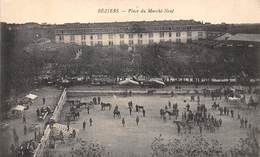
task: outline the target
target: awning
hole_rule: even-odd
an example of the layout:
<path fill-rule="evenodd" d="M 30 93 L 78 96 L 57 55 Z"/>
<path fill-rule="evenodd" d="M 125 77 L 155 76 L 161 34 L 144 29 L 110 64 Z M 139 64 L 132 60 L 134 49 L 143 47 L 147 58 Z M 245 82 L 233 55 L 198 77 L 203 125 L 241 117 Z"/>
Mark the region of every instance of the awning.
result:
<path fill-rule="evenodd" d="M 127 79 L 123 81 L 121 81 L 120 80 L 119 85 L 138 85 L 140 84 L 136 81 L 130 80 L 131 79 Z"/>
<path fill-rule="evenodd" d="M 11 109 L 12 110 L 20 111 L 24 111 L 25 108 L 27 108 L 21 105 L 17 105 L 17 106 Z"/>
<path fill-rule="evenodd" d="M 154 80 L 150 80 L 158 84 L 165 85 L 165 83 L 159 80 L 158 80 L 152 79 Z"/>
<path fill-rule="evenodd" d="M 38 96 L 33 94 L 29 94 L 24 97 L 31 99 L 32 100 L 33 100 L 37 98 Z"/>

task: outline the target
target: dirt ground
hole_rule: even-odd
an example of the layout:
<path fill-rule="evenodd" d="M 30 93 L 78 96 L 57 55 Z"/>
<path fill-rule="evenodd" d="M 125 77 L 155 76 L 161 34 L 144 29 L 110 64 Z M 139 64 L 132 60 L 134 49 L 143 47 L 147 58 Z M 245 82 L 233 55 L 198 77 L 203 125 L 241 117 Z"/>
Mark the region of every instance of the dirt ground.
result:
<path fill-rule="evenodd" d="M 101 98 L 103 102 L 108 102 L 112 103 L 112 108 L 110 112 L 107 108 L 105 111 L 101 111 L 101 105 L 96 105 L 90 111 L 89 115 L 84 107 L 81 110 L 79 119 L 70 123 L 71 127 L 79 129 L 78 138 L 91 142 L 92 141 L 103 145 L 106 147 L 106 151 L 110 153 L 110 156 L 120 157 L 125 156 L 138 156 L 143 157 L 150 156 L 151 150 L 150 146 L 155 137 L 157 137 L 161 134 L 165 139 L 177 137 L 180 138 L 186 135 L 181 130 L 181 135 L 178 136 L 176 124 L 173 123 L 173 117 L 170 121 L 168 117 L 165 123 L 160 117 L 159 110 L 168 104 L 168 100 L 172 103 L 178 103 L 179 113 L 179 120 L 181 119 L 181 115 L 187 103 L 191 105 L 191 110 L 196 110 L 197 102 L 190 102 L 190 95 L 184 96 L 180 95 L 172 97 L 168 96 L 157 96 L 155 95 L 151 96 L 134 96 L 130 97 L 112 96 L 106 96 Z M 202 132 L 203 136 L 214 139 L 218 139 L 223 144 L 223 148 L 228 148 L 238 142 L 241 137 L 245 137 L 248 129 L 240 129 L 240 122 L 237 118 L 238 111 L 242 117 L 247 118 L 249 123 L 256 127 L 260 128 L 260 106 L 256 110 L 252 108 L 248 109 L 244 104 L 236 105 L 231 105 L 224 100 L 225 99 L 215 101 L 222 106 L 226 106 L 234 110 L 234 119 L 229 116 L 220 116 L 218 111 L 211 108 L 213 101 L 208 97 L 200 96 L 201 104 L 205 104 L 209 112 L 217 118 L 221 118 L 223 122 L 221 127 L 214 133 L 210 133 L 203 130 Z M 131 117 L 128 108 L 128 102 L 132 100 L 134 104 L 143 105 L 146 111 L 146 116 L 142 117 L 142 112 L 136 113 L 138 112 L 133 111 Z M 56 152 L 62 152 L 63 156 L 72 149 L 73 145 L 59 144 L 56 149 Z M 117 118 L 113 119 L 113 110 L 116 104 L 119 106 L 119 110 L 121 113 L 122 118 L 121 119 Z M 64 121 L 64 115 L 68 112 L 69 108 L 68 104 L 66 104 L 62 114 L 61 123 L 66 124 Z M 195 128 L 191 131 L 193 135 L 199 135 L 199 128 Z M 81 129 L 84 119 L 87 124 L 86 130 Z M 136 124 L 136 117 L 139 116 L 140 120 L 138 127 Z M 93 126 L 89 126 L 89 119 L 93 118 Z M 84 100 L 88 100 L 91 101 L 93 97 L 84 97 Z M 123 117 L 126 123 L 124 128 L 122 125 L 122 120 Z M 250 95 L 247 95 L 246 100 L 248 101 Z M 183 100 L 187 100 L 186 104 Z"/>

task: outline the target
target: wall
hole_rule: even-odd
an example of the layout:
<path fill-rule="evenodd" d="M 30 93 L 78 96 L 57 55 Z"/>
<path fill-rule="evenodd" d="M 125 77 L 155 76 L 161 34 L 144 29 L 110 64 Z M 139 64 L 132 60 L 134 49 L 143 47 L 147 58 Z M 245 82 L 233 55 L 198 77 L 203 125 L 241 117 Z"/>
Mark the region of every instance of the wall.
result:
<path fill-rule="evenodd" d="M 85 42 L 86 45 L 93 46 L 98 44 L 98 41 L 101 41 L 103 46 L 107 46 L 109 45 L 109 41 L 113 41 L 113 45 L 120 45 L 120 41 L 124 41 L 124 45 L 125 44 L 129 45 L 129 40 L 133 40 L 134 45 L 138 45 L 138 40 L 142 40 L 142 45 L 146 45 L 149 44 L 149 40 L 152 39 L 154 43 L 158 43 L 162 40 L 167 41 L 177 42 L 175 41 L 179 38 L 181 43 L 186 43 L 188 38 L 187 33 L 186 31 L 179 31 L 181 35 L 179 36 L 181 37 L 176 37 L 176 32 L 171 32 L 171 37 L 169 37 L 169 32 L 164 32 L 164 37 L 160 37 L 160 32 L 153 32 L 153 37 L 149 38 L 149 33 L 131 33 L 133 34 L 133 38 L 129 38 L 129 33 L 119 33 L 113 34 L 113 38 L 109 38 L 109 34 L 102 34 L 102 39 L 98 39 L 97 34 L 90 35 L 90 34 L 85 35 L 85 40 L 81 40 L 81 35 L 74 35 L 74 42 L 79 45 L 82 45 L 82 42 Z M 198 40 L 199 38 L 204 39 L 208 38 L 207 37 L 206 31 L 190 31 L 191 35 L 190 39 L 193 40 Z M 64 43 L 71 43 L 70 36 L 72 35 L 63 35 L 64 37 Z M 56 35 L 56 41 L 57 43 L 61 42 L 58 35 Z M 120 34 L 124 34 L 124 38 L 120 38 Z M 142 34 L 142 38 L 138 38 L 138 34 Z M 202 36 L 200 37 L 198 36 L 199 32 L 201 32 Z M 93 40 L 90 39 L 90 36 L 93 36 Z M 91 40 L 93 43 L 93 45 L 91 45 Z"/>
<path fill-rule="evenodd" d="M 43 157 L 44 151 L 44 149 L 48 147 L 49 143 L 49 139 L 51 130 L 49 125 L 48 124 L 44 132 L 44 136 L 41 138 L 41 142 L 40 143 L 35 150 L 33 157 Z M 52 115 L 51 120 L 54 120 L 56 122 L 58 121 L 60 117 L 60 113 L 66 101 L 66 97 L 67 93 L 66 88 L 65 88 L 62 93 L 60 97 L 56 107 L 53 113 L 53 117 Z"/>

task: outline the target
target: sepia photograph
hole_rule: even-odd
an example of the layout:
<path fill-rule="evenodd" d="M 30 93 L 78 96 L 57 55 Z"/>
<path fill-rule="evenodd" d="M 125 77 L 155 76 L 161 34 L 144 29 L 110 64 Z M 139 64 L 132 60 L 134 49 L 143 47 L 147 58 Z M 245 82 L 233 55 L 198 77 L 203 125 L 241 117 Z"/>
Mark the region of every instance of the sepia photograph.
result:
<path fill-rule="evenodd" d="M 260 157 L 260 151 L 260 0 L 18 0 L 0 0 L 0 147 L 0 157 Z"/>

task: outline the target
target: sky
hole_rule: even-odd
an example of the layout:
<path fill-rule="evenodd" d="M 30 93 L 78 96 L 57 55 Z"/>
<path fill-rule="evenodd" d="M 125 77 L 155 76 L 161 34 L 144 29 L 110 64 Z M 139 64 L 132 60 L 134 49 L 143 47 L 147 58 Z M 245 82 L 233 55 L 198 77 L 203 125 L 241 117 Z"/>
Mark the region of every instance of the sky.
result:
<path fill-rule="evenodd" d="M 260 23 L 260 0 L 0 0 L 0 18 L 2 22 L 15 23 L 22 23 L 31 22 L 56 24 L 80 22 L 82 23 L 126 21 L 140 21 L 163 20 L 177 20 L 181 19 L 185 20 L 192 19 L 199 21 L 215 23 Z M 98 13 L 98 9 L 117 9 L 118 13 Z M 152 13 L 147 13 L 148 9 L 157 10 L 161 8 L 162 12 Z M 139 13 L 133 13 L 130 9 L 139 10 Z M 142 9 L 147 12 L 143 13 L 140 12 Z M 171 12 L 165 12 L 165 10 L 171 10 Z"/>

